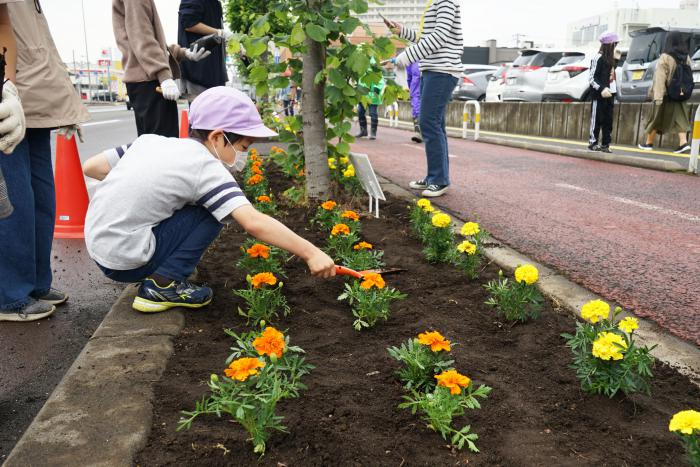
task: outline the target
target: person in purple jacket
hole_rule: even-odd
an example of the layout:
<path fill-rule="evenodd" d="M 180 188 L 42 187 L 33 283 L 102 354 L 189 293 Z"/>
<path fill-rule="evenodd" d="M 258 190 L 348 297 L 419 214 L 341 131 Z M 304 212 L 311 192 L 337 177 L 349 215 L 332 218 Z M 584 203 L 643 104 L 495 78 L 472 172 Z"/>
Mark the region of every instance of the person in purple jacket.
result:
<path fill-rule="evenodd" d="M 415 134 L 411 138 L 413 142 L 420 143 L 423 141 L 419 124 L 420 106 L 421 92 L 420 94 L 421 79 L 419 62 L 415 62 L 406 67 L 407 80 L 409 88 Z"/>

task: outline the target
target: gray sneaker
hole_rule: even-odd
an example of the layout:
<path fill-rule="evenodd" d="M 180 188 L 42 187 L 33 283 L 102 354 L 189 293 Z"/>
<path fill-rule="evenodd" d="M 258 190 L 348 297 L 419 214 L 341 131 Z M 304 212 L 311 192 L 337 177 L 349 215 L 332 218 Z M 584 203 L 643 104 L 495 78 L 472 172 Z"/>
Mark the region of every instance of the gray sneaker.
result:
<path fill-rule="evenodd" d="M 409 182 L 409 188 L 419 190 L 423 190 L 427 188 L 428 188 L 428 184 L 426 180 L 425 179 L 421 180 L 413 181 Z"/>
<path fill-rule="evenodd" d="M 0 321 L 26 322 L 38 320 L 49 316 L 55 312 L 56 308 L 53 304 L 40 300 L 30 299 L 30 302 L 20 309 L 16 310 L 0 310 Z"/>
<path fill-rule="evenodd" d="M 60 305 L 66 302 L 69 298 L 67 294 L 56 289 L 50 288 L 49 292 L 44 295 L 40 297 L 33 296 L 33 298 L 49 303 L 53 305 Z"/>
<path fill-rule="evenodd" d="M 448 185 L 441 185 L 431 184 L 422 192 L 422 196 L 427 197 L 438 197 L 443 195 L 448 189 Z"/>

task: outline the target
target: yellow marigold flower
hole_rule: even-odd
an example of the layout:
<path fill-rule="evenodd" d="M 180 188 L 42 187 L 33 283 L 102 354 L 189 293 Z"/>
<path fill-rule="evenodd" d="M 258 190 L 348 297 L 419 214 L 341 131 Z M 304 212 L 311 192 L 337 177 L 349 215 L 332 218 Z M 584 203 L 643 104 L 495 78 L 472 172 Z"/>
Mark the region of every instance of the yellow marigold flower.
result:
<path fill-rule="evenodd" d="M 350 231 L 349 227 L 345 224 L 340 223 L 342 224 L 336 224 L 332 229 L 331 234 L 332 236 L 336 236 L 340 234 L 345 235 L 349 235 Z"/>
<path fill-rule="evenodd" d="M 695 430 L 700 431 L 700 412 L 693 410 L 684 410 L 675 414 L 670 421 L 669 426 L 669 431 L 688 435 L 692 435 Z"/>
<path fill-rule="evenodd" d="M 333 170 L 337 168 L 336 163 L 336 159 L 334 158 L 328 158 L 328 164 L 329 168 Z"/>
<path fill-rule="evenodd" d="M 268 203 L 271 202 L 271 198 L 269 196 L 265 195 L 262 195 L 257 197 L 257 201 L 260 202 Z"/>
<path fill-rule="evenodd" d="M 460 232 L 462 236 L 472 236 L 477 235 L 480 231 L 479 224 L 474 222 L 466 222 L 462 227 Z"/>
<path fill-rule="evenodd" d="M 272 327 L 266 327 L 260 337 L 254 339 L 253 346 L 259 355 L 266 355 L 270 356 L 274 355 L 279 358 L 281 358 L 285 350 L 285 342 L 284 335 L 276 329 Z"/>
<path fill-rule="evenodd" d="M 225 375 L 233 379 L 240 381 L 245 381 L 250 376 L 258 374 L 258 369 L 264 367 L 265 363 L 256 358 L 252 358 L 244 357 L 246 358 L 241 358 L 234 361 L 224 371 Z"/>
<path fill-rule="evenodd" d="M 462 388 L 466 388 L 470 385 L 471 381 L 467 376 L 462 375 L 455 370 L 448 370 L 434 377 L 438 380 L 438 386 L 449 388 L 452 395 L 456 395 L 462 393 Z"/>
<path fill-rule="evenodd" d="M 329 211 L 334 209 L 337 205 L 337 204 L 335 201 L 329 200 L 321 204 L 321 207 L 325 210 Z"/>
<path fill-rule="evenodd" d="M 378 289 L 383 289 L 385 286 L 385 282 L 381 275 L 376 273 L 371 273 L 364 275 L 362 284 L 360 284 L 363 289 L 370 289 L 375 286 Z"/>
<path fill-rule="evenodd" d="M 417 206 L 423 208 L 430 206 L 431 206 L 431 202 L 428 199 L 422 198 L 416 201 Z"/>
<path fill-rule="evenodd" d="M 266 272 L 256 274 L 256 275 L 252 277 L 251 282 L 254 288 L 259 289 L 265 284 L 273 286 L 277 283 L 277 278 L 272 273 Z"/>
<path fill-rule="evenodd" d="M 433 226 L 440 228 L 448 228 L 451 224 L 451 219 L 449 215 L 442 213 L 437 213 L 432 217 L 431 221 Z"/>
<path fill-rule="evenodd" d="M 252 148 L 251 150 L 250 148 L 250 154 L 253 156 L 257 156 L 258 152 L 256 148 Z"/>
<path fill-rule="evenodd" d="M 627 334 L 631 334 L 634 330 L 638 329 L 638 319 L 631 317 L 627 317 L 623 319 L 618 323 L 618 328 Z"/>
<path fill-rule="evenodd" d="M 251 185 L 249 186 L 255 185 L 261 183 L 264 179 L 261 175 L 257 174 L 255 174 L 250 177 L 247 181 L 247 185 Z"/>
<path fill-rule="evenodd" d="M 344 178 L 351 178 L 355 176 L 356 175 L 354 167 L 351 163 L 350 165 L 346 166 L 348 167 L 343 171 L 343 174 Z"/>
<path fill-rule="evenodd" d="M 345 156 L 341 157 L 340 156 L 339 160 L 341 164 L 345 165 L 349 163 L 349 157 Z"/>
<path fill-rule="evenodd" d="M 477 249 L 476 245 L 468 241 L 462 241 L 457 247 L 458 251 L 465 254 L 469 255 L 473 255 L 476 253 Z"/>
<path fill-rule="evenodd" d="M 435 331 L 431 331 L 418 334 L 418 342 L 423 345 L 430 346 L 432 352 L 438 352 L 443 350 L 449 352 L 451 349 L 450 341 L 444 338 L 439 332 Z"/>
<path fill-rule="evenodd" d="M 249 158 L 252 161 L 258 161 L 258 155 L 251 152 Z"/>
<path fill-rule="evenodd" d="M 367 242 L 363 241 L 362 241 L 357 244 L 353 246 L 354 250 L 358 250 L 371 249 L 373 248 L 373 245 Z"/>
<path fill-rule="evenodd" d="M 615 360 L 615 361 L 623 359 L 623 351 L 627 349 L 627 344 L 623 337 L 618 334 L 610 332 L 600 332 L 593 343 L 592 352 L 593 356 L 602 360 Z"/>
<path fill-rule="evenodd" d="M 608 319 L 610 311 L 610 307 L 608 303 L 598 299 L 590 301 L 583 305 L 581 309 L 581 314 L 582 318 L 594 324 L 600 320 L 604 320 Z"/>
<path fill-rule="evenodd" d="M 348 219 L 355 221 L 359 221 L 359 215 L 354 211 L 350 210 L 346 210 L 341 214 L 341 218 Z"/>
<path fill-rule="evenodd" d="M 529 264 L 525 264 L 518 267 L 515 271 L 515 278 L 516 282 L 520 283 L 524 282 L 528 285 L 534 284 L 538 279 L 538 272 L 537 268 Z"/>
<path fill-rule="evenodd" d="M 424 212 L 429 213 L 431 213 L 435 211 L 435 209 L 432 205 L 428 205 L 422 208 Z"/>
<path fill-rule="evenodd" d="M 268 259 L 270 254 L 270 248 L 263 244 L 257 243 L 246 250 L 248 255 L 253 258 L 259 258 Z"/>

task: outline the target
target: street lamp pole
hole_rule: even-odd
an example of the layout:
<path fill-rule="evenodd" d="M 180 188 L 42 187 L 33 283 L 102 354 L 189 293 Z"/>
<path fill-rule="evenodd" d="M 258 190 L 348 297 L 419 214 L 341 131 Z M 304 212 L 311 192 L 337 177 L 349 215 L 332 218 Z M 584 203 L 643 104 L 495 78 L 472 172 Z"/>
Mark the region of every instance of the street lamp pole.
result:
<path fill-rule="evenodd" d="M 85 47 L 86 58 L 87 62 L 88 82 L 88 91 L 87 95 L 88 97 L 88 101 L 92 101 L 92 83 L 91 76 L 90 63 L 88 51 L 88 45 L 87 38 L 85 17 L 84 4 L 84 0 L 81 0 L 81 5 L 83 24 L 84 35 Z"/>

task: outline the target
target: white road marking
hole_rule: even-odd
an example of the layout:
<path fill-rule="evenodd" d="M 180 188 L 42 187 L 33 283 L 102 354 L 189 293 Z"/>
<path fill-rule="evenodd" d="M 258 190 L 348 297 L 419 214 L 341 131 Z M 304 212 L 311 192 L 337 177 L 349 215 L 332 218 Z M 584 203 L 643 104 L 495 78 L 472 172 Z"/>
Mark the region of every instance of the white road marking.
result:
<path fill-rule="evenodd" d="M 402 145 L 408 147 L 424 152 L 424 146 L 420 146 L 403 143 L 402 144 Z M 453 154 L 449 154 L 449 157 L 452 158 L 457 158 L 457 156 Z"/>
<path fill-rule="evenodd" d="M 122 106 L 117 106 L 111 107 L 113 106 L 103 107 L 88 107 L 88 112 L 91 113 L 103 113 L 112 112 L 123 111 L 127 110 L 125 105 L 120 105 Z"/>
<path fill-rule="evenodd" d="M 693 222 L 700 222 L 700 216 L 698 216 L 674 210 L 665 208 L 659 206 L 638 201 L 627 198 L 606 194 L 578 186 L 565 183 L 557 183 L 556 186 L 562 188 L 598 196 L 620 203 L 625 204 L 652 211 L 661 213 L 667 215 L 676 217 Z"/>
<path fill-rule="evenodd" d="M 91 122 L 80 125 L 82 128 L 101 125 L 116 123 L 124 121 L 126 121 L 126 119 L 113 119 L 111 120 L 107 120 L 95 122 Z"/>

